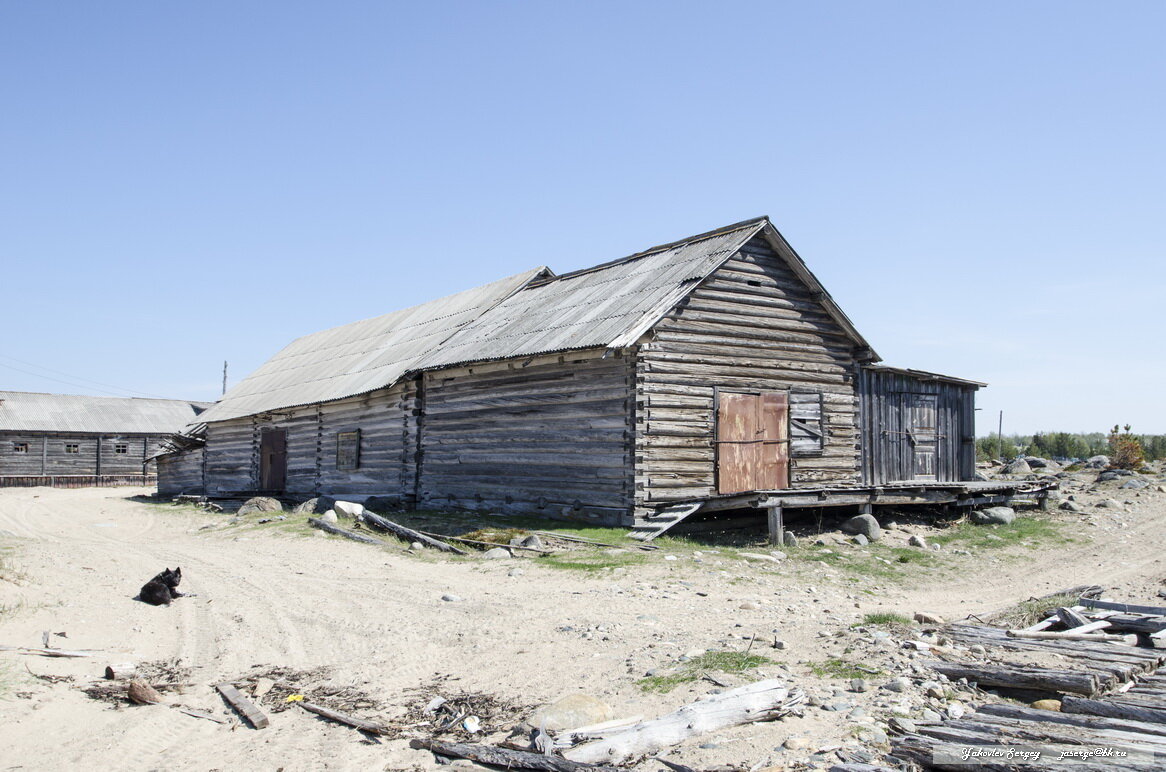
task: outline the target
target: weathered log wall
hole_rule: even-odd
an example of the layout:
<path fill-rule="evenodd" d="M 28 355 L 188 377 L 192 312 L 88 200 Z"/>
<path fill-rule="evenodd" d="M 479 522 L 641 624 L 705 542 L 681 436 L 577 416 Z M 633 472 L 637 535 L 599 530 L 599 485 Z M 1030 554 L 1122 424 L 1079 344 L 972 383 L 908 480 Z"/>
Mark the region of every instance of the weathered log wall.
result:
<path fill-rule="evenodd" d="M 421 387 L 424 410 L 420 417 L 421 457 L 419 505 L 527 513 L 611 524 L 630 523 L 632 494 L 631 421 L 634 372 L 629 359 L 593 351 L 537 359 L 492 363 L 425 373 Z"/>
<path fill-rule="evenodd" d="M 197 495 L 205 492 L 204 468 L 206 452 L 203 446 L 159 457 L 157 461 L 157 486 L 159 495 L 173 496 L 183 494 Z"/>
<path fill-rule="evenodd" d="M 42 432 L 0 432 L 0 475 L 143 475 L 147 458 L 156 450 L 160 437 L 152 435 L 130 434 L 117 435 L 111 434 Z M 68 446 L 76 446 L 76 452 L 68 452 Z"/>
<path fill-rule="evenodd" d="M 652 329 L 651 339 L 640 347 L 636 387 L 636 507 L 649 508 L 668 502 L 712 495 L 716 490 L 715 410 L 716 390 L 790 391 L 792 416 L 803 419 L 820 403 L 819 426 L 825 437 L 820 449 L 804 447 L 806 436 L 799 430 L 793 433 L 790 487 L 799 488 L 855 482 L 859 473 L 855 380 L 856 352 L 854 343 L 764 239 L 756 238 L 703 282 L 691 295 Z"/>

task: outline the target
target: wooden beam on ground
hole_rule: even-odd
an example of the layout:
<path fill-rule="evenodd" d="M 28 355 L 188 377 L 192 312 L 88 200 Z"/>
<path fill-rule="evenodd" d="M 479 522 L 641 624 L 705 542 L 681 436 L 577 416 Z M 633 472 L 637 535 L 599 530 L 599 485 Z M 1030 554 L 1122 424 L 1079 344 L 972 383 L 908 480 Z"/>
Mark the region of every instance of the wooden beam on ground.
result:
<path fill-rule="evenodd" d="M 1099 687 L 1098 676 L 1092 673 L 1083 673 L 1024 666 L 998 666 L 932 661 L 926 664 L 954 681 L 963 678 L 976 682 L 979 686 L 1061 692 L 1091 696 L 1097 692 Z"/>
<path fill-rule="evenodd" d="M 418 542 L 435 549 L 445 552 L 462 555 L 468 555 L 466 551 L 389 520 L 379 515 L 366 511 L 361 515 L 364 522 L 373 527 L 393 534 L 409 542 Z"/>
<path fill-rule="evenodd" d="M 304 709 L 315 714 L 373 735 L 388 735 L 390 730 L 386 727 L 367 721 L 305 701 L 297 703 Z"/>
<path fill-rule="evenodd" d="M 225 700 L 256 729 L 261 729 L 269 726 L 270 720 L 251 700 L 243 696 L 234 685 L 227 683 L 220 683 L 215 688 Z"/>
<path fill-rule="evenodd" d="M 619 772 L 618 768 L 570 761 L 563 758 L 526 751 L 511 750 L 488 745 L 446 742 L 434 739 L 412 739 L 409 746 L 415 749 L 426 749 L 443 756 L 468 759 L 483 764 L 509 769 L 534 770 L 538 772 Z"/>
<path fill-rule="evenodd" d="M 318 518 L 308 518 L 308 522 L 312 527 L 359 542 L 381 546 L 384 546 L 385 542 L 374 537 L 368 536 L 344 529 L 326 522 Z"/>

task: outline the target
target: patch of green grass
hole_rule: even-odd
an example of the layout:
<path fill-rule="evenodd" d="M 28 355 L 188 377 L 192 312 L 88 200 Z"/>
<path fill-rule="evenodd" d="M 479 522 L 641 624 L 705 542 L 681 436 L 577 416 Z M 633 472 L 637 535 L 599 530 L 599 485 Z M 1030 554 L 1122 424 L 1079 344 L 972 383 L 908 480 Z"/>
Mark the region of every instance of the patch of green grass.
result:
<path fill-rule="evenodd" d="M 860 624 L 864 626 L 877 627 L 899 625 L 912 625 L 912 620 L 905 615 L 895 612 L 874 612 L 866 614 Z"/>
<path fill-rule="evenodd" d="M 742 673 L 773 662 L 767 657 L 746 652 L 709 651 L 682 664 L 679 670 L 666 675 L 649 676 L 636 682 L 643 691 L 666 693 L 681 684 L 695 681 L 707 672 Z"/>
<path fill-rule="evenodd" d="M 968 549 L 997 549 L 1020 546 L 1035 550 L 1075 542 L 1074 538 L 1066 534 L 1065 524 L 1047 516 L 1030 515 L 1016 518 L 1011 524 L 988 526 L 964 522 L 930 538 L 932 542 L 945 546 L 953 546 Z"/>
<path fill-rule="evenodd" d="M 880 671 L 870 672 L 872 668 L 862 670 L 855 664 L 836 657 L 831 657 L 821 663 L 810 663 L 810 669 L 816 676 L 824 678 L 838 678 L 842 679 L 861 678 L 880 674 Z"/>
<path fill-rule="evenodd" d="M 554 569 L 579 571 L 592 574 L 618 568 L 636 565 L 644 563 L 647 557 L 646 553 L 636 552 L 617 553 L 604 551 L 600 549 L 581 549 L 541 556 L 533 559 L 538 563 Z"/>
<path fill-rule="evenodd" d="M 1011 607 L 995 613 L 987 619 L 990 623 L 1011 629 L 1021 629 L 1032 625 L 1046 618 L 1057 608 L 1073 606 L 1078 600 L 1078 596 L 1074 594 L 1059 594 L 1048 598 L 1028 600 Z"/>
<path fill-rule="evenodd" d="M 818 562 L 832 566 L 849 575 L 849 578 L 900 581 L 912 577 L 921 570 L 942 566 L 941 558 L 934 553 L 912 548 L 892 547 L 876 541 L 866 547 L 858 548 L 847 545 L 837 545 L 825 547 L 811 545 L 786 548 L 790 559 L 803 565 Z"/>

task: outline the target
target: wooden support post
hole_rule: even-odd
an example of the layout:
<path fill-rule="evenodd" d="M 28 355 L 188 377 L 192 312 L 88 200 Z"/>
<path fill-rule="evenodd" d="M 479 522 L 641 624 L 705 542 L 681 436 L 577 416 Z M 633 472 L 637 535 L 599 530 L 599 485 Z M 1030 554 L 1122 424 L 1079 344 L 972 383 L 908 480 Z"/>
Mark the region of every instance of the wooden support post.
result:
<path fill-rule="evenodd" d="M 783 545 L 784 539 L 783 508 L 780 506 L 773 506 L 768 508 L 768 531 L 770 544 L 779 545 Z"/>
<path fill-rule="evenodd" d="M 1038 493 L 1038 502 L 1040 511 L 1048 511 L 1050 507 L 1048 492 L 1047 490 Z"/>
<path fill-rule="evenodd" d="M 859 514 L 864 514 L 869 515 L 873 513 L 873 507 L 871 503 L 868 503 L 860 505 L 859 510 Z"/>

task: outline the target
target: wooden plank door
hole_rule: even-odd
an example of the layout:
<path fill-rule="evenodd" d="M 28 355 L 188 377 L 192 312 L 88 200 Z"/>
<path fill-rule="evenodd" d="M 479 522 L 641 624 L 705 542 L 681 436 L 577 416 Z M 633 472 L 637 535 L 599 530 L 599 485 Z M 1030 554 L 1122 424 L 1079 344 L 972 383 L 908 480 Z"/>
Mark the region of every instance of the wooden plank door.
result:
<path fill-rule="evenodd" d="M 789 413 L 788 395 L 782 392 L 747 394 L 721 392 L 718 396 L 717 431 L 717 488 L 719 493 L 734 493 L 761 490 L 780 490 L 788 487 L 789 469 L 788 417 Z"/>
<path fill-rule="evenodd" d="M 909 426 L 907 433 L 911 453 L 910 468 L 912 472 L 912 479 L 933 481 L 937 480 L 938 432 L 938 412 L 937 408 L 938 396 L 933 394 L 910 394 L 909 399 L 908 418 Z"/>
<path fill-rule="evenodd" d="M 261 430 L 260 441 L 260 473 L 259 486 L 262 491 L 282 491 L 286 486 L 287 463 L 287 430 L 281 429 L 268 428 Z"/>

